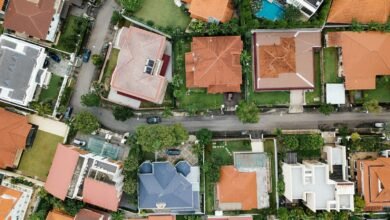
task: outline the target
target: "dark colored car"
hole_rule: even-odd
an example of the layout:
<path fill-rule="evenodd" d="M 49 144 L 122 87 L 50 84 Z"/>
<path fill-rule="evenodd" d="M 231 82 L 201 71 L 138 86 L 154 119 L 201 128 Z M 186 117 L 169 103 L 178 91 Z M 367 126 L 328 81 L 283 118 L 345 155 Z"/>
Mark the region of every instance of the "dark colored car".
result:
<path fill-rule="evenodd" d="M 151 117 L 147 117 L 146 122 L 149 124 L 157 124 L 161 122 L 161 117 L 157 116 L 149 116 Z"/>
<path fill-rule="evenodd" d="M 50 64 L 49 59 L 45 59 L 43 66 L 43 68 L 47 68 L 49 65 Z"/>
<path fill-rule="evenodd" d="M 89 61 L 91 54 L 91 50 L 86 48 L 83 50 L 83 53 L 82 58 L 83 62 L 87 63 Z"/>
<path fill-rule="evenodd" d="M 69 106 L 69 108 L 68 106 L 64 115 L 64 119 L 67 120 L 71 117 L 73 111 L 73 107 Z"/>
<path fill-rule="evenodd" d="M 57 54 L 52 52 L 48 52 L 48 56 L 56 62 L 58 63 L 62 60 L 61 59 Z"/>
<path fill-rule="evenodd" d="M 167 155 L 175 156 L 180 155 L 180 151 L 181 152 L 179 149 L 167 149 L 166 152 Z"/>

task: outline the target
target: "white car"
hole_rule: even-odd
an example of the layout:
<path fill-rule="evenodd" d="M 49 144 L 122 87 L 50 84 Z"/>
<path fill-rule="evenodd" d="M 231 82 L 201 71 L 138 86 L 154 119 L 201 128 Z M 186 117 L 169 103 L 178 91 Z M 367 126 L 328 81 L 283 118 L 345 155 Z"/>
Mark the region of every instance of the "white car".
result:
<path fill-rule="evenodd" d="M 81 146 L 85 146 L 86 145 L 86 141 L 80 140 L 78 139 L 74 139 L 73 142 L 73 144 Z"/>

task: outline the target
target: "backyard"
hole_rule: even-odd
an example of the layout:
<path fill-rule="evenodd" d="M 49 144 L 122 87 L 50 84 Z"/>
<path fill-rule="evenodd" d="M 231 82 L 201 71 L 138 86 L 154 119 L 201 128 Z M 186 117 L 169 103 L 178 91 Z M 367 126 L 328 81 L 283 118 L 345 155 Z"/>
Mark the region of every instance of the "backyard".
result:
<path fill-rule="evenodd" d="M 321 61 L 321 57 L 319 52 L 315 52 L 317 53 L 314 53 L 314 83 L 315 87 L 313 91 L 309 92 L 305 92 L 305 97 L 307 105 L 308 104 L 317 104 L 321 103 L 322 90 L 321 75 L 321 67 L 320 63 Z"/>
<path fill-rule="evenodd" d="M 390 103 L 390 76 L 381 76 L 376 78 L 376 89 L 372 90 L 363 91 L 364 96 L 363 97 L 368 100 L 374 99 L 379 101 L 381 103 Z"/>
<path fill-rule="evenodd" d="M 62 29 L 58 44 L 54 47 L 56 48 L 67 52 L 75 52 L 79 51 L 80 48 L 88 27 L 88 21 L 85 19 L 81 17 L 71 15 L 69 16 L 68 16 Z"/>
<path fill-rule="evenodd" d="M 133 15 L 137 18 L 141 18 L 148 23 L 153 22 L 154 25 L 164 27 L 171 27 L 173 28 L 178 27 L 183 29 L 187 27 L 190 22 L 190 17 L 180 8 L 176 6 L 173 0 L 144 0 L 142 8 L 137 12 Z"/>
<path fill-rule="evenodd" d="M 174 71 L 180 79 L 181 84 L 177 87 L 175 87 L 173 93 L 176 93 L 177 105 L 180 109 L 184 109 L 193 112 L 210 109 L 219 109 L 223 102 L 223 94 L 208 94 L 206 89 L 193 89 L 187 90 L 186 85 L 185 69 L 185 65 L 184 54 L 190 51 L 190 41 L 181 40 L 174 43 L 174 55 L 175 59 L 174 66 Z"/>
<path fill-rule="evenodd" d="M 324 75 L 324 79 L 325 83 L 342 83 L 342 78 L 338 76 L 338 53 L 337 48 L 324 48 L 323 51 L 323 57 Z"/>
<path fill-rule="evenodd" d="M 34 177 L 36 176 L 39 180 L 45 181 L 49 172 L 51 165 L 56 149 L 58 143 L 62 143 L 63 137 L 58 136 L 45 132 L 38 130 L 37 134 L 32 147 L 24 150 L 18 169 L 20 171 L 27 176 Z"/>
<path fill-rule="evenodd" d="M 51 102 L 56 100 L 58 96 L 62 83 L 63 79 L 62 77 L 54 74 L 52 74 L 51 77 L 49 84 L 47 89 L 42 89 L 39 97 L 39 101 L 42 102 Z"/>
<path fill-rule="evenodd" d="M 270 165 L 271 173 L 271 178 L 272 190 L 270 194 L 270 206 L 271 208 L 275 208 L 276 206 L 276 192 L 277 188 L 275 168 L 275 160 L 274 153 L 275 155 L 274 146 L 274 141 L 271 139 L 267 140 L 265 140 L 264 145 L 264 151 L 268 153 L 269 158 L 271 162 L 271 167 Z"/>

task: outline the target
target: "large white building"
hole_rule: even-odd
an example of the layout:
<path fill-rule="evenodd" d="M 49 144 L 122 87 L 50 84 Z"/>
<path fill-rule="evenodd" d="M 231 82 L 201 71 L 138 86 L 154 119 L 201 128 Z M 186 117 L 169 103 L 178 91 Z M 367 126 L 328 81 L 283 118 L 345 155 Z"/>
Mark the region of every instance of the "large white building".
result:
<path fill-rule="evenodd" d="M 304 15 L 308 18 L 310 18 L 320 7 L 324 0 L 287 0 L 286 2 L 298 8 L 301 12 Z"/>
<path fill-rule="evenodd" d="M 36 89 L 38 86 L 42 87 L 49 83 L 51 75 L 46 68 L 43 68 L 46 57 L 45 48 L 19 40 L 5 35 L 0 35 L 0 42 L 0 99 L 19 105 L 26 106 L 33 100 Z"/>
<path fill-rule="evenodd" d="M 346 167 L 345 150 L 345 146 L 326 146 L 324 149 L 327 155 L 327 164 L 316 161 L 303 161 L 303 163 L 292 163 L 294 164 L 283 163 L 282 167 L 285 186 L 285 190 L 284 195 L 291 203 L 301 199 L 307 207 L 314 212 L 318 210 L 334 211 L 347 210 L 354 211 L 354 198 L 355 190 L 354 183 L 347 180 Z"/>

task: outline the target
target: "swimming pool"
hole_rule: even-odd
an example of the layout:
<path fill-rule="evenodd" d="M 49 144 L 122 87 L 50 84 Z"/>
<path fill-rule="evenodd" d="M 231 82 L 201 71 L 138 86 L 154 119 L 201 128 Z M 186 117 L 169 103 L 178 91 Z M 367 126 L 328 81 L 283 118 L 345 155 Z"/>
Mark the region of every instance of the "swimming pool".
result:
<path fill-rule="evenodd" d="M 284 12 L 283 6 L 274 0 L 272 3 L 267 0 L 262 0 L 262 2 L 261 9 L 255 14 L 257 18 L 262 18 L 274 21 L 279 19 L 283 16 Z"/>

